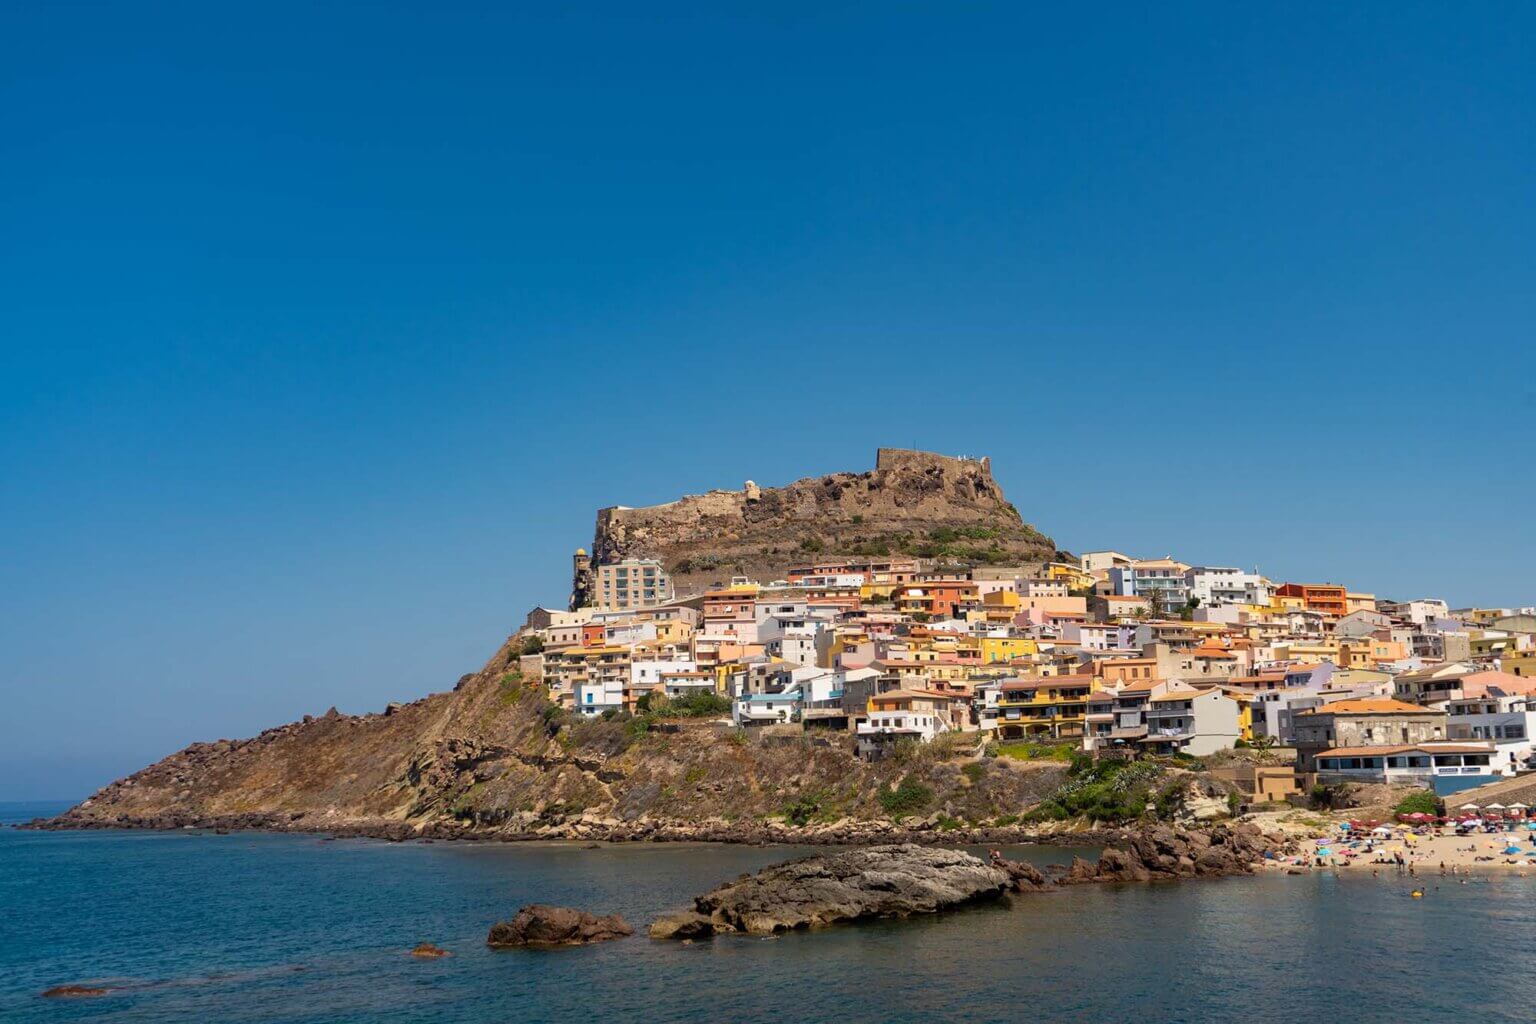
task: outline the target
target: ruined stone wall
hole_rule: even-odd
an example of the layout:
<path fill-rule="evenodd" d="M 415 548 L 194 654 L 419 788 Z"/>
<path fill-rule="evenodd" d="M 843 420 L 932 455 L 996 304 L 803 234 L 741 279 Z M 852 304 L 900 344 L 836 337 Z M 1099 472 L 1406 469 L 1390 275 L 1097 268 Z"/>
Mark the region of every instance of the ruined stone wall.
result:
<path fill-rule="evenodd" d="M 841 555 L 918 554 L 976 562 L 1040 561 L 1056 555 L 1054 543 L 1023 521 L 992 476 L 989 458 L 963 459 L 904 449 L 879 449 L 873 472 L 844 472 L 802 479 L 782 487 L 760 487 L 750 481 L 739 491 L 718 490 L 647 508 L 609 507 L 598 512 L 592 548 L 593 565 L 633 556 L 660 559 L 672 575 L 679 596 L 695 593 L 741 574 L 766 582 L 782 577 L 789 565 L 814 558 Z M 576 599 L 584 592 L 578 580 Z"/>

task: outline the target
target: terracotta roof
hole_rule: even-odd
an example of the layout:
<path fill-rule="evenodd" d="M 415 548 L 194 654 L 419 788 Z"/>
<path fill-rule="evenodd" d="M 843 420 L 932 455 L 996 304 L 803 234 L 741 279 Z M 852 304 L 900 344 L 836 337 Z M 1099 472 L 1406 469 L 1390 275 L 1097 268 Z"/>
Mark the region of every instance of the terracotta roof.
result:
<path fill-rule="evenodd" d="M 1424 744 L 1390 745 L 1334 748 L 1318 752 L 1314 757 L 1354 757 L 1391 755 L 1414 751 L 1425 753 L 1493 753 L 1493 744 L 1448 744 L 1428 743 Z"/>
<path fill-rule="evenodd" d="M 1170 691 L 1158 696 L 1152 697 L 1150 703 L 1189 700 L 1219 691 L 1214 688 L 1201 690 L 1180 690 Z"/>
<path fill-rule="evenodd" d="M 1356 698 L 1333 702 L 1298 714 L 1344 713 L 1349 714 L 1434 714 L 1432 710 L 1420 705 L 1411 704 L 1391 698 Z"/>
<path fill-rule="evenodd" d="M 956 695 L 948 692 L 941 692 L 932 690 L 898 689 L 874 695 L 870 698 L 874 703 L 891 699 L 932 698 L 951 699 Z"/>

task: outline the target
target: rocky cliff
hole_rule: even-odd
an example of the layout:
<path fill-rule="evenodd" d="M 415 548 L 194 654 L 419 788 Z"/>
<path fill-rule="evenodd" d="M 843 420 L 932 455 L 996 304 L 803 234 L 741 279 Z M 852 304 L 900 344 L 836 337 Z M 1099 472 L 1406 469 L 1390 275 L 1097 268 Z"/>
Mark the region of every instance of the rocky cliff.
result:
<path fill-rule="evenodd" d="M 378 714 L 351 716 L 331 712 L 269 730 L 249 739 L 198 743 L 109 786 L 53 822 L 54 827 L 255 827 L 390 836 L 469 836 L 489 838 L 704 838 L 736 840 L 879 838 L 904 834 L 893 807 L 915 827 L 954 829 L 1009 821 L 1062 782 L 1062 767 L 1021 765 L 998 758 L 966 770 L 927 751 L 903 763 L 866 764 L 855 758 L 847 738 L 746 739 L 738 732 L 708 721 L 579 720 L 559 710 L 517 673 L 518 640 L 507 642 L 479 672 L 463 677 L 455 688 Z"/>
<path fill-rule="evenodd" d="M 875 470 L 861 473 L 843 472 L 800 480 L 782 487 L 760 487 L 749 480 L 740 490 L 718 490 L 647 508 L 612 507 L 599 510 L 591 553 L 594 566 L 634 556 L 660 559 L 672 575 L 679 594 L 695 593 L 737 574 L 767 580 L 781 578 L 788 565 L 824 556 L 908 554 L 970 564 L 1013 564 L 1051 559 L 1058 554 L 1052 541 L 1023 520 L 992 476 L 989 459 L 954 458 L 921 451 L 879 449 Z M 578 570 L 573 589 L 573 607 L 589 602 L 591 595 L 591 573 Z"/>

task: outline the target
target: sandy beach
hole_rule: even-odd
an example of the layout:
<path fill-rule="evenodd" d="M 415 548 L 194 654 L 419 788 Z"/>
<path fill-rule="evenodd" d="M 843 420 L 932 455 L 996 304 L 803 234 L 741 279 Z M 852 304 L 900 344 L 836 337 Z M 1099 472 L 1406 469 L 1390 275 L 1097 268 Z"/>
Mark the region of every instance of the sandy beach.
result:
<path fill-rule="evenodd" d="M 1536 834 L 1523 829 L 1512 832 L 1458 836 L 1452 833 L 1420 835 L 1407 830 L 1395 830 L 1392 835 L 1373 835 L 1352 840 L 1343 832 L 1305 842 L 1303 856 L 1283 858 L 1266 866 L 1279 870 L 1300 867 L 1309 869 L 1389 872 L 1398 870 L 1397 857 L 1401 856 L 1404 868 L 1421 877 L 1436 876 L 1440 874 L 1468 874 L 1488 872 L 1536 872 Z M 1506 853 L 1511 848 L 1517 849 L 1519 853 Z"/>

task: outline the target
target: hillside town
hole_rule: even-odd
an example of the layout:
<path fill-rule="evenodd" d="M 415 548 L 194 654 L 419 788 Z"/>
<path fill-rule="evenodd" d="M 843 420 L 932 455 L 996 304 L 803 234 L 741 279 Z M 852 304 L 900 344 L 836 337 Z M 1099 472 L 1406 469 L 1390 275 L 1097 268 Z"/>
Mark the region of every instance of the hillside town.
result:
<path fill-rule="evenodd" d="M 1291 764 L 1261 769 L 1245 782 L 1261 798 L 1278 799 L 1321 781 L 1408 783 L 1447 793 L 1536 769 L 1531 737 L 1536 725 L 1536 608 L 1451 608 L 1441 599 L 1388 600 L 1338 584 L 1273 580 L 1235 567 L 1186 564 L 1172 557 L 1138 558 L 1114 550 L 1090 551 L 1075 560 L 1019 565 L 956 566 L 916 557 L 826 557 L 789 564 L 780 580 L 733 578 L 695 594 L 678 594 L 661 561 L 634 557 L 598 566 L 580 549 L 574 555 L 576 576 L 595 579 L 591 603 L 565 610 L 537 608 L 527 618 L 521 671 L 546 685 L 551 700 L 580 716 L 626 716 L 662 700 L 702 707 L 746 730 L 847 732 L 864 758 L 879 759 L 900 743 L 927 743 L 946 733 L 974 734 L 978 741 L 1037 744 L 1094 753 L 1206 756 L 1232 747 L 1295 751 Z"/>

